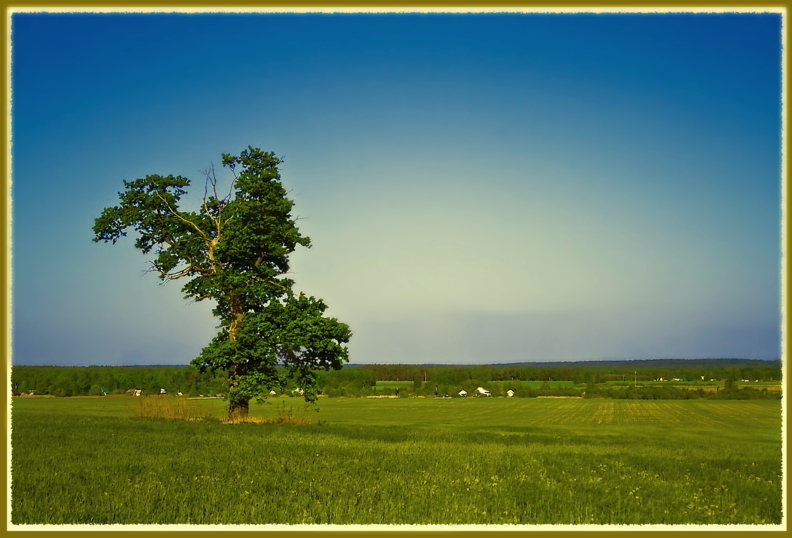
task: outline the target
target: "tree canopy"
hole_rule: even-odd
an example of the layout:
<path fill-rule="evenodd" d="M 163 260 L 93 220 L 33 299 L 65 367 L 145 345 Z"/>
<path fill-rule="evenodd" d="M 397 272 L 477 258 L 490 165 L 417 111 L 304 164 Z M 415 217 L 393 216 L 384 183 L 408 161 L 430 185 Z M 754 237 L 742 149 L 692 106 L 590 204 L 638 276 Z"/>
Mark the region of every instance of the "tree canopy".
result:
<path fill-rule="evenodd" d="M 281 183 L 278 166 L 282 161 L 272 153 L 249 147 L 237 156 L 222 154 L 222 163 L 234 176 L 227 194 L 218 195 L 218 182 L 213 167 L 206 171 L 203 202 L 197 212 L 183 211 L 178 205 L 191 180 L 180 176 L 149 175 L 131 182 L 125 181 L 118 206 L 104 209 L 95 221 L 93 241 L 115 243 L 131 229 L 138 234 L 134 246 L 145 254 L 154 253 L 150 268 L 164 281 L 187 279 L 182 289 L 185 297 L 200 301 L 208 299 L 215 301 L 214 315 L 220 319 L 220 331 L 193 362 L 202 368 L 227 370 L 229 382 L 229 416 L 234 417 L 246 416 L 250 399 L 265 397 L 272 388 L 285 385 L 287 378 L 294 378 L 309 402 L 315 400 L 316 369 L 339 369 L 348 358 L 347 344 L 352 334 L 347 325 L 323 314 L 328 307 L 321 299 L 293 292 L 294 281 L 288 277 L 290 255 L 298 245 L 310 248 L 310 238 L 301 234 L 291 213 L 294 204 Z"/>

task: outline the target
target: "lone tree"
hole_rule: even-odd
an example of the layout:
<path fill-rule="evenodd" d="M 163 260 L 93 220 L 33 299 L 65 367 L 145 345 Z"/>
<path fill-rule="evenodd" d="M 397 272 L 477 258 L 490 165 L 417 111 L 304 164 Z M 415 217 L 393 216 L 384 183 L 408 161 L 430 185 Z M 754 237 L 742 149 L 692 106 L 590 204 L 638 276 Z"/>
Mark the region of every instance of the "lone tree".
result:
<path fill-rule="evenodd" d="M 340 369 L 348 357 L 347 343 L 351 336 L 349 327 L 336 319 L 323 316 L 327 306 L 322 300 L 292 292 L 294 282 L 288 278 L 289 256 L 299 244 L 310 248 L 310 239 L 300 233 L 291 214 L 293 205 L 280 181 L 278 166 L 282 161 L 273 154 L 250 147 L 238 156 L 222 154 L 222 164 L 230 169 L 233 179 L 227 195 L 220 197 L 214 168 L 206 170 L 203 202 L 198 212 L 179 210 L 179 201 L 191 182 L 185 177 L 150 175 L 125 184 L 118 206 L 104 209 L 93 227 L 95 242 L 117 242 L 131 227 L 138 235 L 134 246 L 146 254 L 153 252 L 151 268 L 163 282 L 187 278 L 182 290 L 186 297 L 198 301 L 209 299 L 217 301 L 213 313 L 221 320 L 220 331 L 192 363 L 203 369 L 223 369 L 228 373 L 229 389 L 227 394 L 229 419 L 244 418 L 248 412 L 250 399 L 264 399 L 270 390 L 284 387 L 289 379 L 294 379 L 308 402 L 316 400 L 316 370 Z"/>

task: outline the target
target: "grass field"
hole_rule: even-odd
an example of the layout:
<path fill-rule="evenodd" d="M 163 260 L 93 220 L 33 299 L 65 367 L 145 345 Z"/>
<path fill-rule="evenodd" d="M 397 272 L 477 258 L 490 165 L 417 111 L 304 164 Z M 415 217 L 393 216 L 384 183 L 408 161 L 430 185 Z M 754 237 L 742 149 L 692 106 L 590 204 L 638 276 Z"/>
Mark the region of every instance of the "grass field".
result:
<path fill-rule="evenodd" d="M 513 399 L 323 399 L 307 414 L 324 423 L 315 426 L 231 425 L 213 421 L 171 421 L 136 418 L 138 398 L 14 399 L 12 410 L 12 523 L 24 523 L 339 524 L 777 524 L 782 521 L 780 401 L 668 401 Z M 274 399 L 274 405 L 250 405 L 253 417 L 275 417 L 280 405 L 302 409 L 300 399 Z M 198 413 L 223 416 L 222 400 L 190 401 Z"/>
<path fill-rule="evenodd" d="M 570 387 L 574 386 L 574 381 L 553 380 L 546 382 L 550 388 L 561 387 Z M 520 381 L 520 385 L 524 386 L 536 388 L 540 388 L 544 385 L 544 381 Z M 511 386 L 515 381 L 490 381 L 489 384 L 500 384 L 504 386 Z"/>
<path fill-rule="evenodd" d="M 413 381 L 376 381 L 376 388 L 378 389 L 389 388 L 393 389 L 407 387 L 411 387 L 415 384 Z"/>

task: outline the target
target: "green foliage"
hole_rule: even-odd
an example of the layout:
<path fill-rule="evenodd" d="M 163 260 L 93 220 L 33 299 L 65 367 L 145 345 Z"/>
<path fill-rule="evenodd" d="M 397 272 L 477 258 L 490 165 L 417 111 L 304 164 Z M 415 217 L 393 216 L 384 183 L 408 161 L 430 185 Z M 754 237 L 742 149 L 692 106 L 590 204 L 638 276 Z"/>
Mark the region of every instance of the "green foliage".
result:
<path fill-rule="evenodd" d="M 572 387 L 558 387 L 560 386 L 552 387 L 548 387 L 539 390 L 537 395 L 542 396 L 563 396 L 580 397 L 584 391 L 578 388 Z"/>
<path fill-rule="evenodd" d="M 193 363 L 204 371 L 223 370 L 227 375 L 227 396 L 233 408 L 246 409 L 250 398 L 265 398 L 269 390 L 285 387 L 291 379 L 303 390 L 306 401 L 314 401 L 318 389 L 315 370 L 339 369 L 348 358 L 347 343 L 351 335 L 348 325 L 323 315 L 327 307 L 322 300 L 292 292 L 294 281 L 284 276 L 289 271 L 289 256 L 299 244 L 309 248 L 311 239 L 301 234 L 291 213 L 293 205 L 280 181 L 278 166 L 282 161 L 273 154 L 250 147 L 236 156 L 223 154 L 222 163 L 234 177 L 228 195 L 220 197 L 214 170 L 207 170 L 204 201 L 197 213 L 179 209 L 179 202 L 191 182 L 183 177 L 151 175 L 125 184 L 118 206 L 104 209 L 94 224 L 94 241 L 115 243 L 131 229 L 138 233 L 134 246 L 144 253 L 155 252 L 151 267 L 162 281 L 188 279 L 182 288 L 185 297 L 198 301 L 210 299 L 216 303 L 213 313 L 219 318 L 221 330 Z"/>
<path fill-rule="evenodd" d="M 735 384 L 737 376 L 736 373 L 732 372 L 726 377 L 725 382 L 725 388 L 727 391 L 734 390 L 736 386 Z"/>
<path fill-rule="evenodd" d="M 722 390 L 708 396 L 712 399 L 735 400 L 746 400 L 769 399 L 781 399 L 782 395 L 781 391 L 767 391 L 767 389 L 759 390 L 752 387 L 744 387 L 739 389 L 735 388 Z"/>
<path fill-rule="evenodd" d="M 237 372 L 228 397 L 233 400 L 246 400 L 262 396 L 262 390 L 283 389 L 292 379 L 305 393 L 305 399 L 312 402 L 318 389 L 315 369 L 341 368 L 340 359 L 346 359 L 347 351 L 342 343 L 347 342 L 351 334 L 347 326 L 332 318 L 322 317 L 327 306 L 321 301 L 301 294 L 282 302 L 274 301 L 260 312 L 250 314 L 240 327 L 235 342 L 230 339 L 227 332 L 221 332 L 203 352 L 197 362 L 211 369 L 222 368 Z"/>
<path fill-rule="evenodd" d="M 323 371 L 317 372 L 317 381 L 320 387 L 326 388 L 346 386 L 365 387 L 374 387 L 376 384 L 376 379 L 371 371 L 361 368 L 347 367 L 339 370 Z"/>

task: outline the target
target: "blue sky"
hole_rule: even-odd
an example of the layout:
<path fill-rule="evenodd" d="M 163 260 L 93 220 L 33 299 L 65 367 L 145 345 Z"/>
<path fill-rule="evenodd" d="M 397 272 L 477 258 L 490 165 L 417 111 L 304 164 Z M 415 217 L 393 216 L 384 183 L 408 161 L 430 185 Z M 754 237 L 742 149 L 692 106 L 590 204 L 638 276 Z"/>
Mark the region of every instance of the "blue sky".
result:
<path fill-rule="evenodd" d="M 114 246 L 91 243 L 93 219 L 116 201 L 123 182 L 151 174 L 181 174 L 194 180 L 184 208 L 195 209 L 202 193 L 202 170 L 250 144 L 283 156 L 282 179 L 296 201 L 295 213 L 315 246 L 292 255 L 293 275 L 300 289 L 326 300 L 330 313 L 352 326 L 351 363 L 481 363 L 556 360 L 723 357 L 778 358 L 780 353 L 780 140 L 780 14 L 657 15 L 423 14 L 384 15 L 206 14 L 15 14 L 12 19 L 13 364 L 187 364 L 216 333 L 210 303 L 186 304 L 176 282 L 161 287 L 130 239 Z"/>

